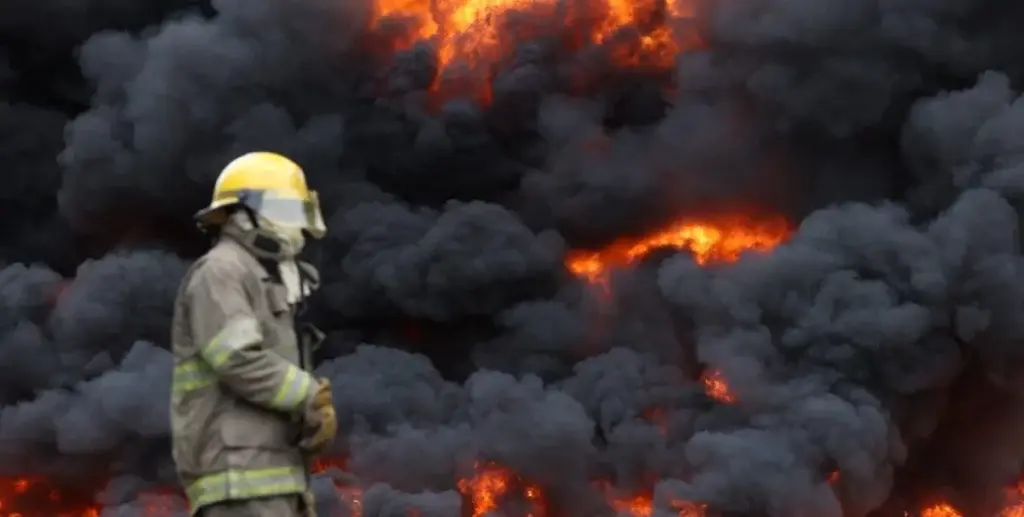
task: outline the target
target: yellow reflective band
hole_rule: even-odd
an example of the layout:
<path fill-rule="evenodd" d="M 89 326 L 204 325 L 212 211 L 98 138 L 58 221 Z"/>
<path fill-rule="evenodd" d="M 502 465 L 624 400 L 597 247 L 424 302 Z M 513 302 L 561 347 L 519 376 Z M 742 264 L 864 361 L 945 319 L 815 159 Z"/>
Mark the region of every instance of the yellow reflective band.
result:
<path fill-rule="evenodd" d="M 276 395 L 271 404 L 275 407 L 289 411 L 297 409 L 308 397 L 312 384 L 312 379 L 310 375 L 294 366 L 289 365 L 284 381 L 277 391 Z"/>
<path fill-rule="evenodd" d="M 201 359 L 194 358 L 182 361 L 174 366 L 172 382 L 172 392 L 177 393 L 184 393 L 205 387 L 216 383 L 217 379 L 212 369 Z"/>
<path fill-rule="evenodd" d="M 228 323 L 201 351 L 202 356 L 214 370 L 219 370 L 228 362 L 233 353 L 253 344 L 258 343 L 262 340 L 259 324 L 255 319 L 246 317 L 234 320 Z"/>
<path fill-rule="evenodd" d="M 240 500 L 298 493 L 302 493 L 307 489 L 304 471 L 296 467 L 278 467 L 272 468 L 245 470 L 231 470 L 201 477 L 186 488 L 186 494 L 191 507 L 192 515 L 196 515 L 201 508 L 215 503 L 232 500 Z"/>

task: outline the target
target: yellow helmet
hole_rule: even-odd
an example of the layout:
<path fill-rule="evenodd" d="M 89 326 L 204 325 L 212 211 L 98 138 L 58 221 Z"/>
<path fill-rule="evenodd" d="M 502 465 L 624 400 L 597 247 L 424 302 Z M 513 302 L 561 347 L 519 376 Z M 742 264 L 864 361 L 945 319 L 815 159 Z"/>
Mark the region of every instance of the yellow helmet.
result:
<path fill-rule="evenodd" d="M 302 228 L 315 238 L 322 238 L 326 232 L 316 192 L 308 188 L 303 170 L 297 163 L 282 155 L 270 152 L 253 152 L 242 155 L 231 162 L 222 170 L 217 179 L 210 204 L 195 215 L 199 223 L 206 226 L 219 226 L 225 222 L 225 208 L 237 205 L 243 205 L 258 215 L 282 226 Z"/>

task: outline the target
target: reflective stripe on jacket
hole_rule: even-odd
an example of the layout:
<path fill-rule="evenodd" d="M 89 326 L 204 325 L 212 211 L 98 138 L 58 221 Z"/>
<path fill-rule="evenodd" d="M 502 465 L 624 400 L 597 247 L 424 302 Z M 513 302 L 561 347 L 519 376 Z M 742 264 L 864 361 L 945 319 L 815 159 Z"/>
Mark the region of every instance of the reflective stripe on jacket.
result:
<path fill-rule="evenodd" d="M 297 366 L 299 354 L 292 309 L 283 285 L 272 281 L 260 263 L 238 243 L 225 236 L 191 267 L 183 280 L 175 306 L 172 334 L 174 362 L 171 409 L 173 457 L 194 514 L 202 507 L 216 502 L 304 492 L 308 487 L 302 454 L 297 446 L 299 431 L 298 418 L 317 390 L 315 378 Z"/>

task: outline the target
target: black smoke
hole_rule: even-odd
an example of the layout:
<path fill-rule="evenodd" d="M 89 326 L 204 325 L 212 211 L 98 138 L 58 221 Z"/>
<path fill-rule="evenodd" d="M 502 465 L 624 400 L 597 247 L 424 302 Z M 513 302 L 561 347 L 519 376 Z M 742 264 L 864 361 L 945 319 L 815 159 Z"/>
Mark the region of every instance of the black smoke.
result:
<path fill-rule="evenodd" d="M 260 148 L 283 152 L 302 162 L 324 202 L 330 234 L 318 248 L 325 282 L 312 311 L 327 335 L 318 372 L 332 380 L 342 432 L 334 449 L 340 464 L 316 478 L 322 515 L 350 513 L 334 486 L 361 489 L 365 517 L 462 516 L 455 482 L 494 461 L 542 488 L 551 517 L 616 515 L 606 492 L 653 495 L 656 517 L 673 516 L 673 500 L 697 501 L 719 516 L 822 517 L 899 516 L 941 496 L 970 516 L 995 515 L 1023 463 L 1024 272 L 1018 235 L 1024 189 L 1024 4 L 1007 0 L 695 0 L 693 17 L 672 23 L 704 44 L 678 54 L 671 70 L 617 66 L 607 45 L 566 46 L 587 23 L 558 24 L 529 6 L 501 20 L 509 34 L 529 35 L 492 67 L 437 70 L 438 42 L 425 39 L 395 51 L 389 43 L 412 32 L 408 20 L 392 19 L 371 29 L 371 3 L 331 0 L 89 1 L 15 0 L 0 5 L 0 352 L 0 483 L 25 476 L 64 494 L 62 502 L 32 492 L 14 500 L 26 517 L 93 502 L 109 517 L 183 511 L 167 449 L 170 303 L 185 267 L 206 245 L 189 218 L 205 202 L 219 168 L 237 154 Z M 663 253 L 612 275 L 609 296 L 570 275 L 561 262 L 568 249 L 601 247 L 619 236 L 642 234 L 679 217 L 715 210 L 780 212 L 799 226 L 789 242 L 767 255 L 748 255 L 732 265 L 698 266 L 685 251 Z M 739 403 L 723 404 L 705 396 L 698 377 L 708 368 L 722 371 Z M 580 0 L 562 7 L 597 13 L 598 2 Z M 491 84 L 490 102 L 480 102 L 479 84 Z M 440 72 L 445 95 L 430 90 Z M 617 35 L 628 42 L 642 26 Z"/>

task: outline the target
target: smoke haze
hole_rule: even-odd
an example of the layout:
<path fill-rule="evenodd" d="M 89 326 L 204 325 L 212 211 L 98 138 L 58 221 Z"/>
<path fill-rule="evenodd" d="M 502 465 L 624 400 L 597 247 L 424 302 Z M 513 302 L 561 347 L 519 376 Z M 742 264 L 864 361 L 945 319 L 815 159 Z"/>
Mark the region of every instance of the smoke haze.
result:
<path fill-rule="evenodd" d="M 672 516 L 686 500 L 722 517 L 899 517 L 942 499 L 969 517 L 998 515 L 1024 461 L 1024 270 L 1019 241 L 1024 175 L 1024 4 L 1007 0 L 678 0 L 618 28 L 614 37 L 597 40 L 608 7 L 596 0 L 525 2 L 488 20 L 498 36 L 473 40 L 471 27 L 429 35 L 410 5 L 389 10 L 385 0 L 159 0 L 12 1 L 0 5 L 0 352 L 0 480 L 41 479 L 63 499 L 0 490 L 25 517 L 47 517 L 96 502 L 103 517 L 185 514 L 168 452 L 169 324 L 177 281 L 206 244 L 189 217 L 205 203 L 220 167 L 251 149 L 280 151 L 300 161 L 322 200 L 330 233 L 318 248 L 324 284 L 312 310 L 327 335 L 317 372 L 331 379 L 341 428 L 331 464 L 315 481 L 322 515 L 470 517 L 464 482 L 489 464 L 513 471 L 522 494 L 502 500 L 499 514 L 511 517 Z M 685 250 L 659 250 L 614 271 L 601 286 L 568 271 L 565 256 L 649 234 L 684 217 L 783 216 L 794 228 L 788 240 L 768 253 L 747 253 L 734 262 L 703 264 Z M 734 401 L 709 396 L 702 375 L 720 373 Z M 646 514 L 616 503 L 640 494 L 654 501 Z M 674 43 L 663 53 L 643 46 L 668 29 Z"/>

